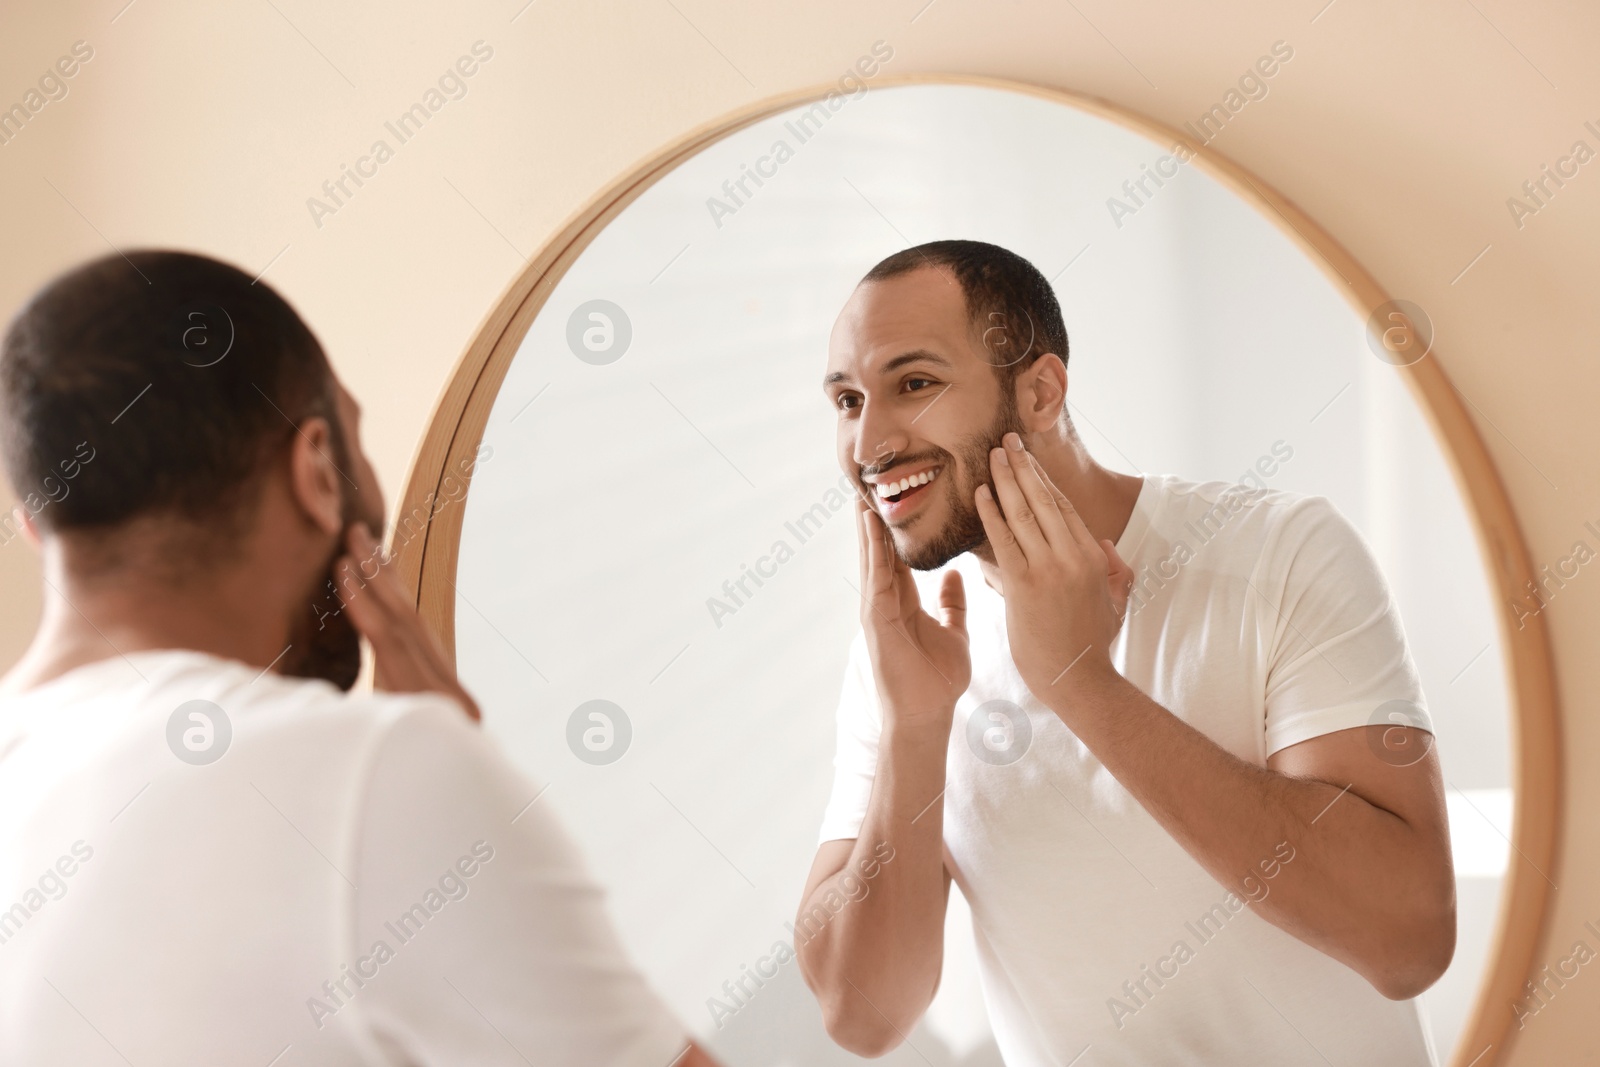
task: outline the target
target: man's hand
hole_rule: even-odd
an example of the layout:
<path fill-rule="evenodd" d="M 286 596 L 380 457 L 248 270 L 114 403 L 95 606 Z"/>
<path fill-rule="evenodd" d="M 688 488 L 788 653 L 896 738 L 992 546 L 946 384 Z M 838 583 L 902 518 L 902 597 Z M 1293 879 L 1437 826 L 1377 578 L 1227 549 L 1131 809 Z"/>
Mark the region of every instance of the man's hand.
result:
<path fill-rule="evenodd" d="M 914 725 L 933 724 L 947 733 L 957 701 L 970 683 L 971 671 L 968 636 L 965 629 L 966 601 L 960 574 L 951 569 L 944 576 L 940 594 L 940 621 L 924 611 L 910 569 L 894 550 L 887 527 L 865 501 L 857 499 L 862 603 L 861 620 L 886 721 Z"/>
<path fill-rule="evenodd" d="M 406 592 L 389 566 L 390 560 L 362 522 L 349 526 L 345 542 L 348 552 L 335 563 L 338 592 L 354 627 L 371 645 L 375 660 L 374 688 L 395 692 L 436 692 L 454 699 L 474 722 L 481 718 L 477 704 L 460 684 L 438 641 L 423 624 Z"/>
<path fill-rule="evenodd" d="M 1230 886 L 1285 844 L 1298 856 L 1255 908 L 1267 921 L 1357 971 L 1386 998 L 1410 999 L 1432 984 L 1449 964 L 1454 945 L 1455 906 L 1447 824 L 1437 754 L 1432 751 L 1412 768 L 1398 768 L 1372 755 L 1372 725 L 1341 730 L 1282 749 L 1262 767 L 1239 758 L 1116 674 L 1107 651 L 1120 626 L 1130 572 L 1109 541 L 1095 542 L 1070 502 L 1053 488 L 1014 436 L 990 458 L 998 502 L 981 487 L 976 502 L 1002 574 L 1012 655 L 1029 689 L 1056 714 L 1142 807 L 1218 882 Z"/>
<path fill-rule="evenodd" d="M 858 501 L 863 632 L 883 713 L 868 808 L 855 838 L 825 841 L 819 846 L 796 919 L 795 947 L 803 977 L 818 999 L 827 1031 L 838 1044 L 858 1055 L 877 1058 L 899 1044 L 927 1009 L 939 984 L 950 876 L 944 865 L 942 797 L 955 705 L 972 678 L 961 575 L 947 572 L 941 589 L 939 621 L 924 611 L 909 567 L 896 555 L 886 526 L 864 501 Z M 852 888 L 868 869 L 875 871 L 871 892 L 861 895 Z M 843 911 L 829 901 L 843 897 L 852 901 Z M 888 864 L 878 849 L 892 847 Z"/>
<path fill-rule="evenodd" d="M 691 1041 L 679 1057 L 665 1067 L 719 1067 L 718 1061 L 714 1060 L 696 1043 Z"/>
<path fill-rule="evenodd" d="M 998 501 L 985 484 L 976 492 L 976 505 L 1001 573 L 1012 657 L 1029 690 L 1046 706 L 1055 706 L 1050 697 L 1065 691 L 1057 685 L 1072 671 L 1112 670 L 1108 648 L 1120 629 L 1133 575 L 1110 540 L 1095 541 L 1070 501 L 1051 482 L 1023 446 L 1017 434 L 1005 434 L 1004 447 L 991 451 L 991 471 Z"/>

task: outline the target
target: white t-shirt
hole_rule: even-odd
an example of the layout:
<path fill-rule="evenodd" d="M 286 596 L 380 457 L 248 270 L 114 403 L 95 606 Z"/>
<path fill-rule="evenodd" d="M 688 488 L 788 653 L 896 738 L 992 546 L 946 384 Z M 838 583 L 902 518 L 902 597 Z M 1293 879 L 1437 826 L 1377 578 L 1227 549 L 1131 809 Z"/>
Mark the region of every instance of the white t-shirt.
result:
<path fill-rule="evenodd" d="M 1178 844 L 1022 681 L 1009 654 L 1003 598 L 985 583 L 976 558 L 966 554 L 949 564 L 963 572 L 974 678 L 957 705 L 948 752 L 944 835 L 954 879 L 970 904 L 983 989 L 994 1031 L 1008 1067 L 1204 1064 L 1340 1067 L 1423 1067 L 1437 1062 L 1416 1001 L 1388 1001 L 1352 970 L 1255 915 L 1246 898 L 1263 899 L 1301 842 L 1287 842 L 1263 860 L 1243 898 L 1229 893 Z M 1404 722 L 1432 730 L 1394 602 L 1365 540 L 1324 498 L 1148 474 L 1117 549 L 1137 574 L 1133 601 L 1111 652 L 1118 671 L 1148 695 L 1240 759 L 1263 766 L 1271 752 L 1326 733 L 1364 725 L 1390 700 L 1414 702 Z M 823 841 L 857 837 L 866 813 L 875 771 L 881 712 L 863 637 L 853 647 L 839 708 L 835 783 L 820 835 Z M 917 576 L 924 604 L 935 603 L 940 572 Z"/>
<path fill-rule="evenodd" d="M 450 701 L 434 695 L 345 695 L 327 683 L 290 679 L 195 651 L 151 651 L 91 664 L 0 702 L 0 1061 L 18 1067 L 108 1064 L 243 1064 L 278 1067 L 475 1064 L 664 1067 L 687 1046 L 686 1033 L 630 964 L 605 913 L 602 894 L 546 803 L 529 803 L 540 793 Z"/>

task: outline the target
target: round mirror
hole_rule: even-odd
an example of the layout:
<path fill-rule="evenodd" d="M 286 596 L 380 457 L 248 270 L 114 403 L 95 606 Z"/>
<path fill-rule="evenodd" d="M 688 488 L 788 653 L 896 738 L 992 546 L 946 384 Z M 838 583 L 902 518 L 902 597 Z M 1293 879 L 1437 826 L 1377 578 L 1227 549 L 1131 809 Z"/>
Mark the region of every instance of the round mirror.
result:
<path fill-rule="evenodd" d="M 1067 402 L 1073 426 L 1098 462 L 1124 474 L 1167 473 L 1326 497 L 1360 530 L 1386 574 L 1426 693 L 1446 782 L 1460 928 L 1452 966 L 1420 1000 L 1440 1062 L 1463 1040 L 1492 963 L 1513 832 L 1513 693 L 1493 582 L 1448 453 L 1405 380 L 1438 342 L 1423 310 L 1399 304 L 1372 327 L 1337 274 L 1307 256 L 1310 238 L 1195 158 L 1128 122 L 1039 94 L 971 84 L 872 85 L 858 77 L 842 90 L 743 125 L 656 166 L 597 210 L 573 250 L 556 249 L 489 323 L 422 455 L 460 457 L 479 447 L 462 513 L 429 535 L 422 584 L 446 582 L 458 664 L 491 732 L 538 781 L 609 890 L 613 914 L 635 959 L 709 1049 L 733 1065 L 855 1063 L 829 1039 L 792 955 L 792 924 L 834 775 L 835 711 L 859 609 L 853 475 L 841 472 L 834 444 L 836 414 L 820 390 L 833 320 L 865 271 L 886 255 L 924 241 L 968 237 L 1021 254 L 1053 283 L 1071 340 Z M 954 892 L 947 918 L 944 977 L 932 1009 L 884 1063 L 998 1065 L 967 904 Z"/>

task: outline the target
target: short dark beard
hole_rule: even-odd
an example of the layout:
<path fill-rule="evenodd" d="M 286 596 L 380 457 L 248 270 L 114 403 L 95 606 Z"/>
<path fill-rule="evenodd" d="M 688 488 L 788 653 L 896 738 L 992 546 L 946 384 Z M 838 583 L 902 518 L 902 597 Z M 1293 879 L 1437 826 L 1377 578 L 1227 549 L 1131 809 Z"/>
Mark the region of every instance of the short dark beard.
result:
<path fill-rule="evenodd" d="M 1024 432 L 1014 398 L 1003 397 L 993 423 L 985 430 L 971 436 L 958 447 L 960 463 L 951 462 L 951 453 L 942 451 L 947 477 L 943 487 L 952 513 L 945 526 L 927 542 L 915 548 L 908 555 L 896 538 L 895 549 L 910 568 L 925 571 L 935 570 L 961 554 L 975 550 L 986 543 L 987 537 L 975 503 L 975 494 L 978 487 L 989 482 L 989 453 L 999 445 L 1007 432 Z"/>
<path fill-rule="evenodd" d="M 291 627 L 289 649 L 278 670 L 284 676 L 327 680 L 345 692 L 352 688 L 360 674 L 361 664 L 360 635 L 344 612 L 335 581 L 334 563 L 345 554 L 343 536 L 328 561 L 323 577 L 300 598 L 308 609 L 296 617 Z"/>

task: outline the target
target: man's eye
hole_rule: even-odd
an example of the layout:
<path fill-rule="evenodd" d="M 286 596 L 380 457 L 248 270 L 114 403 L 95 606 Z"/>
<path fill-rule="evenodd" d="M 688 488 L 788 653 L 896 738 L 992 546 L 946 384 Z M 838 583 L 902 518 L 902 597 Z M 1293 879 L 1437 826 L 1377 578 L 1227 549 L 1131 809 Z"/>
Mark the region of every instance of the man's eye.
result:
<path fill-rule="evenodd" d="M 913 378 L 906 381 L 907 388 L 917 391 L 926 386 L 931 386 L 935 384 L 931 379 Z"/>
<path fill-rule="evenodd" d="M 859 398 L 851 394 L 841 394 L 835 401 L 837 408 L 842 411 L 852 410 L 859 405 Z"/>

